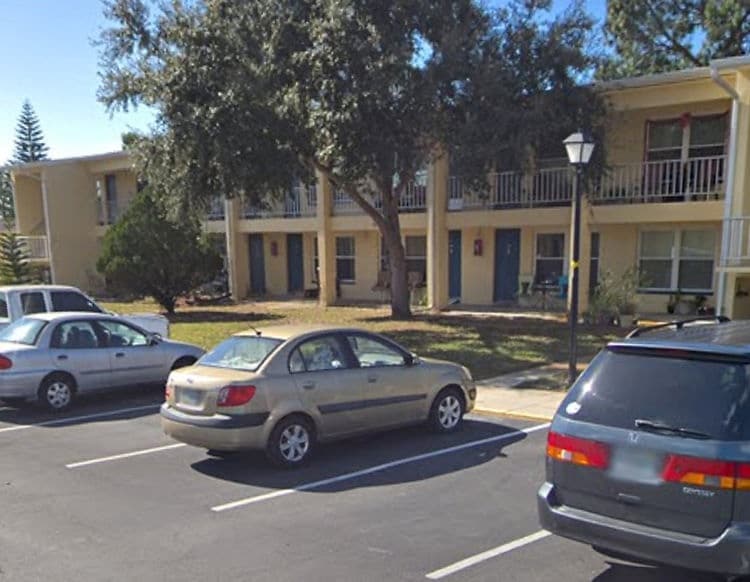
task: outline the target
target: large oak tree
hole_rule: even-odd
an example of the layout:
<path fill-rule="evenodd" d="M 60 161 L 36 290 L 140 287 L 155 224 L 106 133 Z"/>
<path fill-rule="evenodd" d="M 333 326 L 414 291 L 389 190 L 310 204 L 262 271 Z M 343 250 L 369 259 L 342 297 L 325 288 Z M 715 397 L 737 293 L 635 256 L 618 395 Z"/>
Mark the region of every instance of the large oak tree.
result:
<path fill-rule="evenodd" d="M 533 150 L 543 128 L 579 125 L 583 109 L 564 107 L 572 101 L 582 103 L 576 86 L 589 62 L 581 54 L 590 24 L 582 15 L 579 3 L 560 19 L 542 19 L 552 3 L 548 0 L 525 0 L 493 18 L 472 0 L 259 0 L 250 3 L 231 0 L 179 1 L 153 9 L 143 0 L 110 0 L 105 11 L 112 25 L 102 34 L 102 100 L 112 108 L 143 104 L 157 108 L 157 132 L 137 145 L 143 171 L 170 191 L 185 192 L 190 202 L 203 203 L 216 192 L 262 204 L 265 193 L 281 194 L 293 179 L 321 171 L 338 190 L 347 192 L 380 229 L 390 260 L 392 314 L 398 318 L 410 315 L 405 255 L 398 215 L 399 200 L 420 169 L 437 154 L 455 145 L 457 166 L 475 178 L 496 167 L 506 151 Z"/>

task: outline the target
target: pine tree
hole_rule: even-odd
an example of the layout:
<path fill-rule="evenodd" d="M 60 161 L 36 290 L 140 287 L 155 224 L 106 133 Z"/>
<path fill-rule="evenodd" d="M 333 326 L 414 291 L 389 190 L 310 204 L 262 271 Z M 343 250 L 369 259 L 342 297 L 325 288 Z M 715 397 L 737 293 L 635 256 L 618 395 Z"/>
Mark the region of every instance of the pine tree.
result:
<path fill-rule="evenodd" d="M 9 172 L 0 172 L 0 218 L 7 230 L 11 230 L 13 227 L 15 216 L 15 212 L 11 180 Z"/>
<path fill-rule="evenodd" d="M 7 285 L 28 283 L 32 280 L 29 262 L 29 253 L 25 244 L 14 231 L 9 231 L 0 233 L 0 282 Z"/>
<path fill-rule="evenodd" d="M 13 161 L 17 163 L 23 163 L 47 159 L 47 153 L 49 149 L 45 143 L 39 120 L 30 102 L 27 99 L 23 104 L 16 128 L 16 135 L 14 156 Z"/>

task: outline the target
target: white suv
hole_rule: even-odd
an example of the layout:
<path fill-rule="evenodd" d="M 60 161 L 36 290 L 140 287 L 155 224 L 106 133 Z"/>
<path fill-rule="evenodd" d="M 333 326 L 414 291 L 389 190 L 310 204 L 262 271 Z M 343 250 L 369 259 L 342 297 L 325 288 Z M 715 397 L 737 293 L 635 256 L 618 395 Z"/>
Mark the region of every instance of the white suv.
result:
<path fill-rule="evenodd" d="M 48 285 L 15 285 L 13 286 L 0 286 L 0 330 L 12 322 L 26 315 L 45 312 L 83 312 L 108 313 L 108 311 L 97 305 L 95 301 L 84 294 L 80 289 L 68 286 Z M 167 318 L 159 314 L 129 314 L 122 317 L 147 331 L 157 334 L 165 338 L 169 337 L 169 322 Z"/>

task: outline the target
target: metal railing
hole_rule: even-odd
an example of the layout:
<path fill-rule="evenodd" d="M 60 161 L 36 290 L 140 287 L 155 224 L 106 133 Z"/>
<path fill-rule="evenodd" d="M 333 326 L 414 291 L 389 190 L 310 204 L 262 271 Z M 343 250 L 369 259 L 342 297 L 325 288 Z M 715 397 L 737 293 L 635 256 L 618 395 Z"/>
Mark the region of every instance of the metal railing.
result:
<path fill-rule="evenodd" d="M 271 200 L 261 207 L 247 203 L 243 206 L 242 217 L 247 219 L 312 217 L 316 215 L 317 209 L 317 187 L 314 183 L 309 185 L 299 184 L 293 187 L 283 200 Z"/>
<path fill-rule="evenodd" d="M 642 203 L 649 202 L 675 202 L 709 200 L 716 200 L 724 197 L 725 189 L 726 155 L 717 156 L 690 158 L 686 160 L 676 160 L 654 161 L 614 166 L 602 176 L 600 184 L 592 194 L 592 202 L 602 204 Z"/>
<path fill-rule="evenodd" d="M 225 218 L 225 200 L 222 196 L 211 200 L 207 217 L 208 221 L 223 221 Z"/>
<path fill-rule="evenodd" d="M 26 236 L 22 235 L 17 237 L 25 247 L 30 259 L 35 260 L 48 260 L 50 257 L 49 241 L 47 236 Z"/>
<path fill-rule="evenodd" d="M 448 210 L 492 208 L 527 208 L 561 206 L 568 206 L 572 198 L 574 179 L 574 171 L 569 167 L 542 169 L 532 174 L 515 171 L 493 173 L 488 176 L 488 185 L 485 191 L 479 192 L 469 189 L 462 178 L 455 176 L 449 177 L 448 192 Z"/>
<path fill-rule="evenodd" d="M 426 179 L 419 179 L 406 184 L 403 192 L 398 201 L 398 208 L 400 213 L 422 212 L 426 209 L 427 197 Z M 342 191 L 335 191 L 333 197 L 333 215 L 350 215 L 363 213 L 361 207 L 346 193 Z M 372 205 L 379 209 L 382 205 L 380 196 L 371 199 Z"/>
<path fill-rule="evenodd" d="M 744 266 L 750 265 L 750 216 L 728 218 L 724 220 L 723 235 L 726 241 L 726 255 L 721 257 L 721 267 Z"/>

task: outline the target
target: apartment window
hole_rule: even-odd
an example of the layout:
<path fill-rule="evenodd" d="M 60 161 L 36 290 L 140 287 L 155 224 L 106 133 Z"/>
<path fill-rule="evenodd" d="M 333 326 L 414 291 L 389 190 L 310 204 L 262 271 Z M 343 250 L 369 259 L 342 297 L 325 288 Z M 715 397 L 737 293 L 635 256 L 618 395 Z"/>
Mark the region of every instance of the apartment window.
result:
<path fill-rule="evenodd" d="M 336 270 L 338 282 L 346 283 L 353 283 L 355 280 L 355 241 L 354 237 L 336 237 Z"/>
<path fill-rule="evenodd" d="M 106 212 L 107 224 L 113 224 L 117 219 L 117 199 L 116 176 L 113 174 L 109 174 L 105 176 Z"/>
<path fill-rule="evenodd" d="M 419 281 L 420 286 L 426 281 L 426 236 L 405 236 L 405 254 L 407 270 L 407 274 L 414 273 L 418 273 Z"/>
<path fill-rule="evenodd" d="M 591 233 L 590 256 L 590 267 L 589 290 L 590 297 L 594 294 L 598 285 L 600 266 L 600 233 L 593 232 Z"/>
<path fill-rule="evenodd" d="M 677 119 L 648 122 L 648 138 L 646 156 L 647 161 L 682 160 L 704 157 L 719 156 L 724 154 L 727 125 L 727 115 L 717 115 L 693 117 L 688 116 Z"/>
<path fill-rule="evenodd" d="M 536 241 L 536 256 L 535 279 L 535 284 L 557 284 L 559 279 L 564 273 L 564 246 L 565 238 L 563 233 L 555 233 L 553 234 L 538 234 Z"/>
<path fill-rule="evenodd" d="M 640 276 L 645 290 L 693 292 L 711 292 L 713 285 L 713 279 L 716 233 L 711 230 L 678 230 L 674 231 L 643 231 L 640 238 L 639 261 Z"/>

